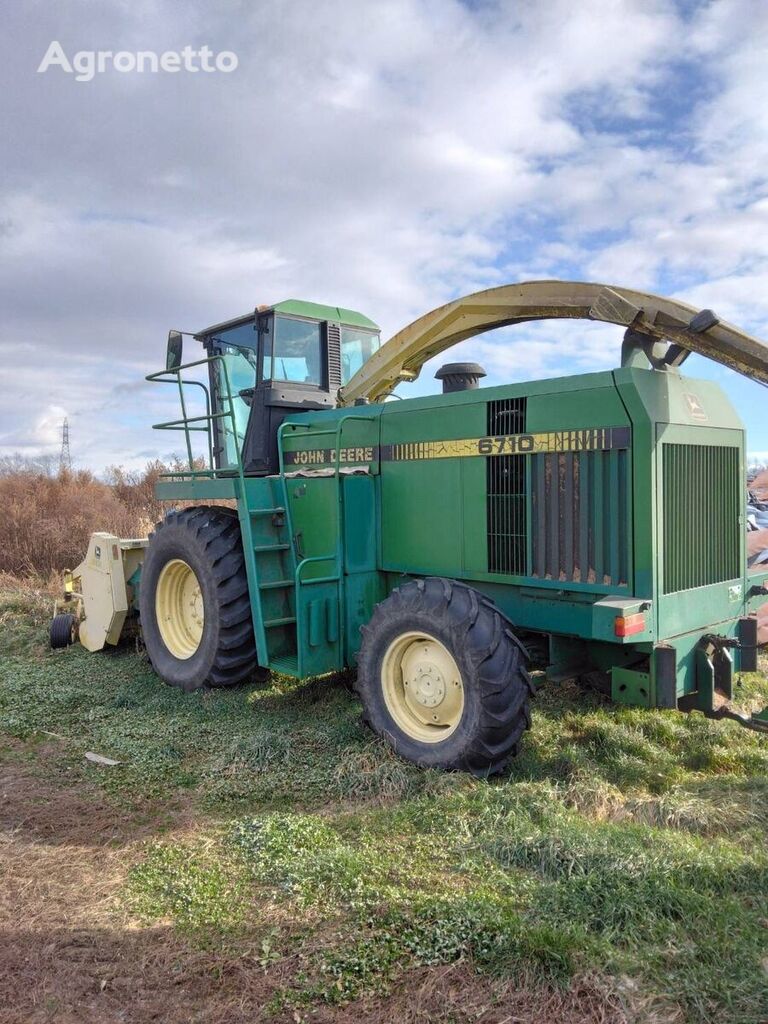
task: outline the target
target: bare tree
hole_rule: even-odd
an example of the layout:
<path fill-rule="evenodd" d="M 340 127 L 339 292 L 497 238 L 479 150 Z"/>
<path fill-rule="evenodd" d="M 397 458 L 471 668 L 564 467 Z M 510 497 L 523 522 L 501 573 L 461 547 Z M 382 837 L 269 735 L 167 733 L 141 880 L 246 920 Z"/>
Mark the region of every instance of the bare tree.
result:
<path fill-rule="evenodd" d="M 18 452 L 0 456 L 0 477 L 25 473 L 55 477 L 59 470 L 59 461 L 57 457 L 51 454 L 26 455 Z"/>

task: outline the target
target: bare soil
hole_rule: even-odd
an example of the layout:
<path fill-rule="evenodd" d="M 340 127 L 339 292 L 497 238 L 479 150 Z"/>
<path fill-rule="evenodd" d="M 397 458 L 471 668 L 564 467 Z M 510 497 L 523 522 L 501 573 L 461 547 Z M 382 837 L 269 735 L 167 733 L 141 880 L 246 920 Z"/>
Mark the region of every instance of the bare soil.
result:
<path fill-rule="evenodd" d="M 68 777 L 54 745 L 30 747 L 15 741 L 3 751 L 0 779 L 0 1024 L 141 1024 L 160 1020 L 165 1024 L 244 1024 L 262 1020 L 351 1024 L 446 1022 L 464 1024 L 627 1024 L 620 999 L 596 978 L 580 978 L 564 993 L 481 978 L 466 964 L 411 971 L 388 997 L 364 999 L 347 1006 L 280 1010 L 268 1005 L 296 968 L 289 960 L 264 970 L 251 950 L 230 955 L 193 948 L 167 924 L 146 926 L 126 916 L 118 899 L 128 871 L 152 836 L 194 829 L 194 814 L 186 805 L 121 808 L 96 787 Z"/>

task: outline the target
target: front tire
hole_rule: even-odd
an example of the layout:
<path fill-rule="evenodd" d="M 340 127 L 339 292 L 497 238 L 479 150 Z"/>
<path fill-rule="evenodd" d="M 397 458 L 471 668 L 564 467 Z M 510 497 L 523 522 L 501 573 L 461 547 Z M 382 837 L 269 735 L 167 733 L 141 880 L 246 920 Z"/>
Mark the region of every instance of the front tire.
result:
<path fill-rule="evenodd" d="M 49 635 L 50 645 L 52 649 L 62 649 L 74 643 L 77 635 L 77 626 L 75 616 L 70 613 L 58 613 L 54 617 L 51 623 Z"/>
<path fill-rule="evenodd" d="M 225 508 L 198 506 L 168 513 L 150 537 L 140 579 L 140 614 L 144 643 L 154 669 L 166 683 L 190 692 L 202 686 L 228 686 L 241 682 L 254 672 L 257 666 L 248 585 L 237 513 Z"/>
<path fill-rule="evenodd" d="M 517 752 L 520 736 L 530 725 L 529 700 L 535 689 L 526 669 L 526 651 L 494 604 L 467 585 L 440 577 L 410 582 L 392 592 L 375 610 L 363 633 L 364 637 L 359 656 L 357 686 L 369 725 L 403 757 L 423 767 L 465 770 L 482 777 L 498 773 Z"/>

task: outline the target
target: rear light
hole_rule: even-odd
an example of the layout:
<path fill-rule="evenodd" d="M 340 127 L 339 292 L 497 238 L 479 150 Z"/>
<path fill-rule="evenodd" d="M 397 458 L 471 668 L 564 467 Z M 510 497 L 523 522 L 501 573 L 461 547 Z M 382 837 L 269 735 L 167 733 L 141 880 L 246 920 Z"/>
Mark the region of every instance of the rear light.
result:
<path fill-rule="evenodd" d="M 619 616 L 615 617 L 614 632 L 617 637 L 625 637 L 644 632 L 646 627 L 644 613 L 640 612 L 631 615 Z"/>

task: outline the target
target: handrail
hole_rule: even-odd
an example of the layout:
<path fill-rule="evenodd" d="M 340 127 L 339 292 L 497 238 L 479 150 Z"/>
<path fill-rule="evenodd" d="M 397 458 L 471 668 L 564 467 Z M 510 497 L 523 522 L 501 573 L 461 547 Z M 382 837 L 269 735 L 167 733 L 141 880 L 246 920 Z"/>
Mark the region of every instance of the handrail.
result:
<path fill-rule="evenodd" d="M 304 566 L 311 563 L 326 561 L 330 560 L 333 556 L 322 555 L 324 556 L 313 556 L 302 559 L 298 564 L 295 571 L 295 583 L 297 587 L 301 584 L 308 585 L 313 585 L 318 583 L 333 582 L 338 581 L 339 573 L 333 576 L 321 577 L 302 581 L 300 577 Z"/>
<path fill-rule="evenodd" d="M 212 421 L 229 417 L 229 412 L 221 412 L 219 413 L 211 413 L 204 415 L 192 417 L 184 417 L 180 419 L 161 423 L 153 425 L 153 429 L 170 429 L 176 427 L 183 427 L 188 424 L 205 421 Z M 196 429 L 205 429 L 203 428 L 193 428 Z"/>
<path fill-rule="evenodd" d="M 182 364 L 172 369 L 167 368 L 149 375 L 145 379 L 150 382 L 178 384 L 183 415 L 181 419 L 153 424 L 153 429 L 164 430 L 184 430 L 189 470 L 160 474 L 164 478 L 200 478 L 217 479 L 219 474 L 229 476 L 235 471 L 241 484 L 241 493 L 244 493 L 244 472 L 238 437 L 237 424 L 227 365 L 222 355 L 218 354 L 206 358 Z M 182 371 L 201 366 L 209 366 L 214 363 L 221 363 L 225 393 L 223 399 L 228 407 L 218 412 L 211 412 L 211 398 L 208 388 L 201 381 L 185 380 L 181 377 Z M 214 463 L 214 454 L 211 424 L 220 420 L 228 420 L 234 440 L 236 463 L 225 470 L 217 469 Z M 188 417 L 183 387 L 188 384 L 193 384 L 202 387 L 206 398 L 206 415 Z M 190 432 L 208 432 L 208 469 L 195 471 Z M 206 427 L 192 426 L 197 423 L 205 423 Z"/>
<path fill-rule="evenodd" d="M 205 398 L 206 415 L 210 415 L 211 411 L 210 393 L 207 386 L 200 381 L 192 380 L 182 380 L 177 374 L 180 385 L 192 385 L 199 386 L 203 391 Z M 162 379 L 163 374 L 170 372 L 166 370 L 149 376 L 145 379 L 159 383 L 175 383 L 174 379 Z M 199 427 L 189 428 L 200 433 L 204 431 L 208 433 L 208 442 L 210 463 L 213 464 L 213 456 L 212 441 L 210 436 L 210 432 L 207 428 Z M 166 424 L 155 424 L 152 429 L 175 429 Z"/>
<path fill-rule="evenodd" d="M 262 609 L 259 601 L 258 570 L 253 541 L 253 531 L 246 499 L 245 475 L 239 443 L 235 410 L 228 368 L 223 356 L 219 354 L 181 365 L 171 370 L 167 369 L 147 376 L 148 381 L 167 383 L 179 382 L 180 393 L 183 415 L 181 419 L 153 425 L 157 429 L 183 430 L 186 437 L 189 469 L 161 474 L 166 479 L 192 481 L 202 478 L 209 480 L 232 479 L 236 475 L 237 483 L 235 493 L 238 500 L 238 510 L 249 591 L 257 654 L 260 664 L 267 665 L 269 658 Z M 206 416 L 188 416 L 183 391 L 182 371 L 201 366 L 209 366 L 217 362 L 221 364 L 222 376 L 218 382 L 222 390 L 221 411 L 211 412 L 211 398 L 205 385 L 196 381 L 189 381 L 203 387 L 206 394 Z M 211 424 L 223 420 L 228 421 L 234 441 L 235 465 L 222 469 L 215 466 Z M 208 434 L 208 469 L 196 471 L 189 432 L 206 430 Z M 205 423 L 206 427 L 196 427 L 196 423 Z"/>

